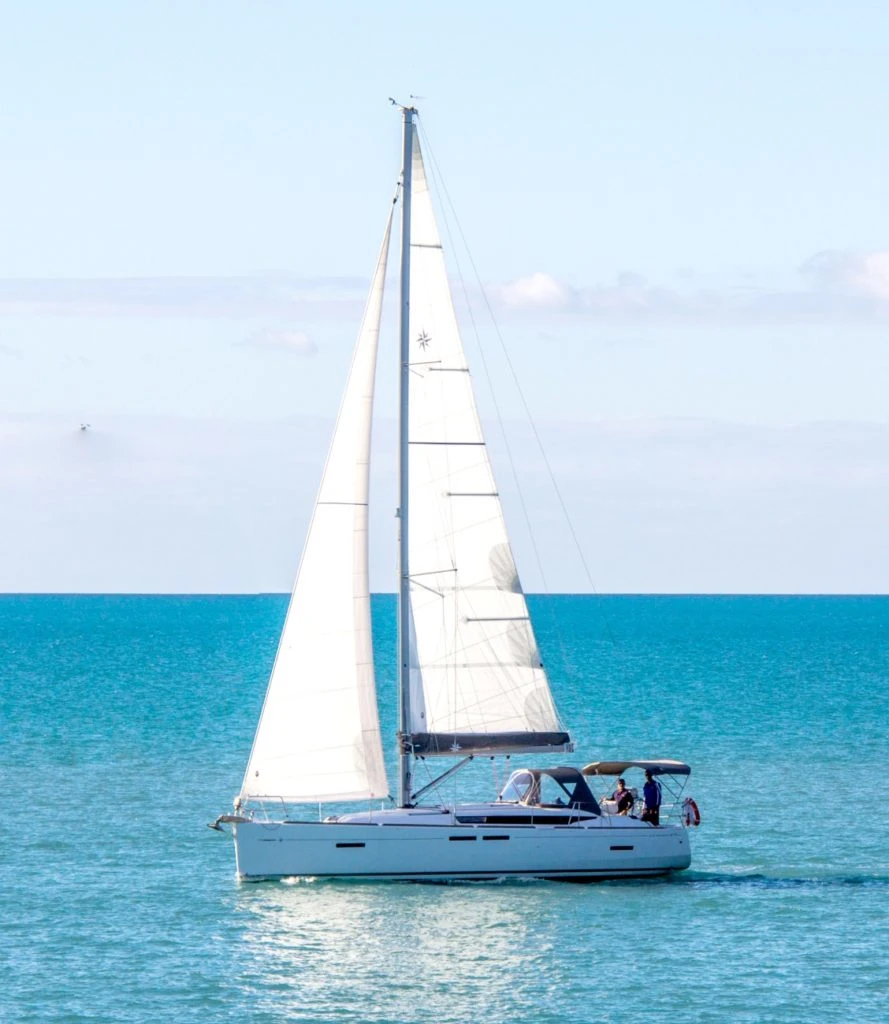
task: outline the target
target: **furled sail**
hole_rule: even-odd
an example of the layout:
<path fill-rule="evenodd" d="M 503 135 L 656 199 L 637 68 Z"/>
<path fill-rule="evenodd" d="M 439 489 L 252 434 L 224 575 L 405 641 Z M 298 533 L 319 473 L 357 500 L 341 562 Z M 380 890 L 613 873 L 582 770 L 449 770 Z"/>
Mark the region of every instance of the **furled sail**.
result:
<path fill-rule="evenodd" d="M 503 514 L 481 428 L 468 369 L 449 290 L 446 269 L 418 139 L 415 134 L 412 167 L 410 325 L 409 506 L 409 559 L 412 636 L 410 697 L 411 741 L 416 754 L 563 748 L 570 740 L 562 730 L 542 665 L 507 535 Z"/>
<path fill-rule="evenodd" d="M 385 275 L 392 218 L 390 214 L 314 512 L 242 788 L 241 798 L 272 798 L 289 802 L 359 799 L 383 796 L 388 792 L 380 738 L 373 661 L 368 573 L 368 482 L 374 382 Z"/>

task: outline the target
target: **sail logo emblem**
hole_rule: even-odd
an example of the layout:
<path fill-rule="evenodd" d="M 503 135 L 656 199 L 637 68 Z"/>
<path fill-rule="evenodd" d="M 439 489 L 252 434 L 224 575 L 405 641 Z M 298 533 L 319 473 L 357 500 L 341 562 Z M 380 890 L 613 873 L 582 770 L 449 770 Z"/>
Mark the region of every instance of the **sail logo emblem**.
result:
<path fill-rule="evenodd" d="M 431 338 L 424 329 L 420 334 L 417 339 L 418 344 L 425 352 L 431 340 Z"/>

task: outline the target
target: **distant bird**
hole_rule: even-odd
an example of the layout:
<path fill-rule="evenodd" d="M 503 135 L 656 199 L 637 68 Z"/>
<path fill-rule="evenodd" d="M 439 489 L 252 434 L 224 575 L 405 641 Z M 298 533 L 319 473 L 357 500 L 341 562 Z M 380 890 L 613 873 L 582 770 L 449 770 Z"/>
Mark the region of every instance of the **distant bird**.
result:
<path fill-rule="evenodd" d="M 79 428 L 81 432 L 85 432 L 90 427 L 90 423 L 81 423 Z"/>

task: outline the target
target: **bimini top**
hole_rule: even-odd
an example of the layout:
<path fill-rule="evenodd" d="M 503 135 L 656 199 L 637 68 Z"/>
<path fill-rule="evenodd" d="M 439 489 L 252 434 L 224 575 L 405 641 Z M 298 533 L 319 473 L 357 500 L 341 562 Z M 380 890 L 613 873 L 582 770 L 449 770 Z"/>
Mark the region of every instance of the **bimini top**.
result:
<path fill-rule="evenodd" d="M 593 762 L 583 767 L 582 774 L 586 776 L 618 776 L 624 773 L 627 769 L 635 767 L 650 771 L 653 776 L 666 774 L 671 775 L 690 775 L 692 769 L 688 765 L 678 761 L 661 759 L 661 760 L 614 761 Z"/>

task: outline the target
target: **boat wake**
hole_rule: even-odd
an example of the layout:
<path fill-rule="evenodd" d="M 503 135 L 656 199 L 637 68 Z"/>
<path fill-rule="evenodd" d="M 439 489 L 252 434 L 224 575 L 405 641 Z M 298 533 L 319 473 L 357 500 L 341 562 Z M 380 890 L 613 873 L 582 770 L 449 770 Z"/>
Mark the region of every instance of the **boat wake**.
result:
<path fill-rule="evenodd" d="M 670 877 L 664 881 L 671 885 L 702 887 L 733 887 L 753 889 L 814 889 L 850 887 L 889 888 L 889 875 L 875 874 L 854 874 L 816 873 L 805 875 L 789 875 L 757 873 L 745 874 L 694 871 Z"/>

